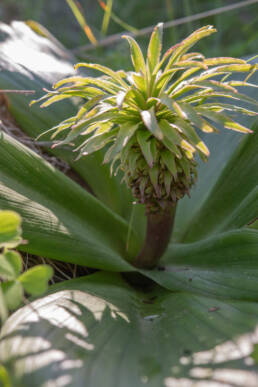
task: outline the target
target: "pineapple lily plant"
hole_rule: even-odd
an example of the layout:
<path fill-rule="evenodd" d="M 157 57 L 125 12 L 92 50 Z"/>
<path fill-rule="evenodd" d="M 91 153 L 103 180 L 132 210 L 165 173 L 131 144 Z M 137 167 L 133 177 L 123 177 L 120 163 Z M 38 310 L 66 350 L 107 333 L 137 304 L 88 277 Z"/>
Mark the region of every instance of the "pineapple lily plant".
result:
<path fill-rule="evenodd" d="M 197 178 L 197 155 L 205 163 L 209 156 L 209 149 L 199 136 L 198 132 L 211 133 L 218 132 L 214 123 L 220 123 L 225 128 L 243 133 L 252 133 L 252 131 L 231 118 L 230 114 L 238 112 L 248 115 L 256 115 L 255 111 L 238 106 L 243 101 L 256 105 L 256 101 L 237 91 L 236 86 L 255 86 L 246 81 L 257 69 L 257 65 L 248 64 L 245 60 L 227 57 L 205 58 L 201 53 L 188 51 L 200 40 L 214 33 L 216 29 L 209 25 L 198 29 L 180 43 L 172 47 L 162 56 L 162 44 L 163 24 L 159 23 L 154 29 L 148 47 L 146 61 L 137 42 L 130 36 L 123 36 L 129 41 L 133 71 L 114 71 L 100 64 L 78 63 L 75 68 L 84 67 L 96 70 L 104 75 L 97 77 L 72 76 L 61 80 L 54 85 L 54 91 L 50 91 L 40 99 L 42 108 L 57 101 L 74 96 L 80 97 L 86 100 L 76 115 L 65 120 L 53 128 L 52 140 L 59 134 L 66 133 L 63 139 L 58 141 L 54 146 L 77 143 L 75 150 L 80 158 L 105 147 L 104 163 L 111 163 L 111 175 L 121 169 L 123 175 L 123 179 L 137 201 L 145 205 L 148 222 L 145 244 L 133 263 L 137 267 L 152 269 L 164 253 L 171 235 L 177 202 L 187 194 L 190 196 L 190 190 Z M 248 72 L 245 81 L 227 80 L 229 73 Z M 222 98 L 229 100 L 231 104 L 225 103 Z"/>
<path fill-rule="evenodd" d="M 61 102 L 41 111 L 36 103 L 29 112 L 26 99 L 13 95 L 9 100 L 11 112 L 27 134 L 35 138 L 52 125 L 54 133 L 52 140 L 47 133 L 46 143 L 52 142 L 50 152 L 69 163 L 90 186 L 94 196 L 48 163 L 39 155 L 4 132 L 0 135 L 0 208 L 17 211 L 23 218 L 23 236 L 29 243 L 19 246 L 20 251 L 96 269 L 95 273 L 51 285 L 45 297 L 36 299 L 11 315 L 2 328 L 0 346 L 0 382 L 5 386 L 88 386 L 93 387 L 172 386 L 257 385 L 257 373 L 258 277 L 258 189 L 258 127 L 254 120 L 257 103 L 250 95 L 257 85 L 254 80 L 257 66 L 241 59 L 229 58 L 204 58 L 201 54 L 189 51 L 194 43 L 216 31 L 210 26 L 198 30 L 162 55 L 161 51 L 162 25 L 158 25 L 152 34 L 145 61 L 137 43 L 128 36 L 134 70 L 130 72 L 113 71 L 101 65 L 82 64 L 88 68 L 103 71 L 100 78 L 78 75 L 63 79 L 43 98 L 42 107 L 59 100 Z M 0 86 L 7 89 L 16 87 L 46 88 L 45 78 L 32 67 L 23 68 L 0 56 Z M 51 51 L 53 43 L 32 33 L 26 25 L 13 25 L 19 32 L 0 26 L 10 41 L 23 33 L 45 51 Z M 136 280 L 144 285 L 144 277 L 149 280 L 147 288 L 134 285 L 135 273 L 139 275 Z M 73 103 L 71 97 L 79 97 L 79 111 Z M 145 242 L 142 233 L 145 216 L 147 220 Z M 244 95 L 237 88 L 249 85 Z M 57 64 L 61 69 L 67 52 Z M 235 72 L 248 73 L 244 80 Z M 59 124 L 66 111 L 69 117 Z M 0 52 L 7 52 L 2 45 Z M 246 122 L 244 127 L 241 114 Z"/>

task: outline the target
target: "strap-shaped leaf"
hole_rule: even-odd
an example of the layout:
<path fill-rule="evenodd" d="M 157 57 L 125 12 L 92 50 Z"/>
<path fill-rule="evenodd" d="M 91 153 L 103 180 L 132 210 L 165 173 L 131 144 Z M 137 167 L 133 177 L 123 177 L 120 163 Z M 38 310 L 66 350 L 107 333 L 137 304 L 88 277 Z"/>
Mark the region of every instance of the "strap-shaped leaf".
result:
<path fill-rule="evenodd" d="M 107 76 L 105 80 L 103 76 L 102 78 L 87 77 L 73 76 L 75 77 L 71 77 L 65 78 L 57 82 L 53 87 L 53 88 L 58 89 L 59 92 L 67 90 L 70 90 L 77 87 L 81 87 L 89 85 L 95 85 L 104 89 L 113 94 L 119 90 L 120 88 L 121 87 L 111 80 L 113 79 Z M 61 87 L 59 87 L 64 85 L 65 84 L 69 84 L 69 86 Z M 73 85 L 70 84 L 72 83 Z"/>
<path fill-rule="evenodd" d="M 117 270 L 130 267 L 122 257 L 121 254 L 125 249 L 128 227 L 126 222 L 109 210 L 100 202 L 67 177 L 55 169 L 36 154 L 5 134 L 1 134 L 0 171 L 0 208 L 19 211 L 23 219 L 23 237 L 30 242 L 19 247 L 23 250 L 33 254 L 89 266 Z"/>
<path fill-rule="evenodd" d="M 53 86 L 53 89 L 56 89 L 66 84 L 75 84 L 79 82 L 80 83 L 84 83 L 85 81 L 85 77 L 79 76 L 71 76 L 69 77 L 63 78 L 55 83 Z"/>
<path fill-rule="evenodd" d="M 180 57 L 184 54 L 195 44 L 200 40 L 205 37 L 209 36 L 211 34 L 216 32 L 217 30 L 212 26 L 208 25 L 201 28 L 195 31 L 189 36 L 181 42 L 178 46 L 173 52 L 169 61 L 166 67 L 166 70 L 172 67 L 173 64 L 180 59 Z"/>
<path fill-rule="evenodd" d="M 204 63 L 209 66 L 215 66 L 225 64 L 245 64 L 247 63 L 244 59 L 227 57 L 213 57 L 215 58 L 210 58 L 204 59 Z"/>
<path fill-rule="evenodd" d="M 237 86 L 252 87 L 253 87 L 257 88 L 258 86 L 258 85 L 253 83 L 249 83 L 245 81 L 243 81 L 233 80 L 226 83 L 234 87 Z"/>
<path fill-rule="evenodd" d="M 112 129 L 114 130 L 109 131 L 99 134 L 97 134 L 91 137 L 87 140 L 86 140 L 80 150 L 80 155 L 81 155 L 85 156 L 95 152 L 100 149 L 101 149 L 111 141 L 114 137 L 117 131 L 117 129 Z"/>
<path fill-rule="evenodd" d="M 177 63 L 173 64 L 173 67 L 179 67 L 183 69 L 185 69 L 195 67 L 204 69 L 208 69 L 208 67 L 204 62 L 191 60 L 189 61 L 184 60 L 186 61 L 181 60 L 183 61 L 178 61 Z"/>
<path fill-rule="evenodd" d="M 195 93 L 190 96 L 183 99 L 184 102 L 196 102 L 197 100 L 204 99 L 205 101 L 209 98 L 217 98 L 215 99 L 222 98 L 226 98 L 245 102 L 253 105 L 258 106 L 258 102 L 253 98 L 251 98 L 244 94 L 240 93 L 239 92 L 235 93 L 229 91 L 219 92 L 215 92 L 204 90 L 201 91 L 196 93 Z"/>
<path fill-rule="evenodd" d="M 258 270 L 257 259 L 258 237 L 258 230 L 242 230 L 232 231 L 217 235 L 198 242 L 182 245 L 170 245 L 164 257 L 165 267 L 165 271 L 144 271 L 145 275 L 154 280 L 161 285 L 172 291 L 179 290 L 208 296 L 223 297 L 229 299 L 256 300 L 258 285 L 257 278 Z"/>
<path fill-rule="evenodd" d="M 162 48 L 163 25 L 163 24 L 164 23 L 159 23 L 154 29 L 152 33 L 148 47 L 147 54 L 147 60 L 150 73 L 151 74 L 159 62 L 160 57 Z"/>
<path fill-rule="evenodd" d="M 179 116 L 171 125 L 172 126 L 176 127 L 179 131 L 184 133 L 186 137 L 191 143 L 194 147 L 195 147 L 202 153 L 206 156 L 210 155 L 209 154 L 209 150 L 208 149 L 204 143 L 199 137 L 196 133 L 194 129 L 186 120 L 188 117 L 187 115 L 173 99 L 164 94 L 160 99 L 169 109 L 176 112 Z"/>
<path fill-rule="evenodd" d="M 199 59 L 203 60 L 205 59 L 204 55 L 198 52 L 190 52 L 190 53 L 183 55 L 181 59 L 184 60 L 192 60 Z"/>
<path fill-rule="evenodd" d="M 209 110 L 197 107 L 196 110 L 197 112 L 211 120 L 219 123 L 223 125 L 223 127 L 244 133 L 252 133 L 252 130 L 251 130 L 240 124 L 234 121 L 227 116 L 218 112 L 209 111 Z"/>
<path fill-rule="evenodd" d="M 57 95 L 55 95 L 47 99 L 47 101 L 46 101 L 40 105 L 41 108 L 49 106 L 53 103 L 69 98 L 70 98 L 76 95 L 81 97 L 86 95 L 83 93 L 77 92 L 66 94 L 65 94 Z"/>
<path fill-rule="evenodd" d="M 82 121 L 72 127 L 72 129 L 68 134 L 65 139 L 59 142 L 58 146 L 69 143 L 70 142 L 75 139 L 82 133 L 92 124 L 100 121 L 104 121 L 109 119 L 113 117 L 115 108 L 114 109 L 110 108 L 109 110 L 102 112 L 99 113 L 94 116 Z"/>
<path fill-rule="evenodd" d="M 202 153 L 206 156 L 209 156 L 209 151 L 206 145 L 205 144 L 199 137 L 196 133 L 192 126 L 184 120 L 179 118 L 178 119 L 177 118 L 173 124 L 173 125 L 183 132 L 191 143 Z"/>
<path fill-rule="evenodd" d="M 209 88 L 212 90 L 221 92 L 225 91 L 229 91 L 235 93 L 237 93 L 237 89 L 235 88 L 227 82 L 222 82 L 214 80 L 203 80 L 205 81 L 196 82 L 196 84 L 202 86 L 207 87 L 208 90 Z"/>
<path fill-rule="evenodd" d="M 252 110 L 238 106 L 224 103 L 215 102 L 213 103 L 205 103 L 200 106 L 204 109 L 207 109 L 213 111 L 218 111 L 220 112 L 225 110 L 228 111 L 240 113 L 250 116 L 254 116 L 258 115 L 258 113 Z"/>
<path fill-rule="evenodd" d="M 178 158 L 180 158 L 182 157 L 181 153 L 179 149 L 169 138 L 169 137 L 164 136 L 164 137 L 162 141 L 163 145 Z"/>
<path fill-rule="evenodd" d="M 163 138 L 163 134 L 160 128 L 156 118 L 154 106 L 148 110 L 142 111 L 141 112 L 141 116 L 144 123 L 148 130 L 156 137 L 160 140 L 164 139 Z"/>
<path fill-rule="evenodd" d="M 182 141 L 182 138 L 176 129 L 166 120 L 160 120 L 159 124 L 161 129 L 163 132 L 164 136 L 168 138 L 170 141 L 176 145 L 181 145 Z"/>
<path fill-rule="evenodd" d="M 243 64 L 237 64 L 223 65 L 211 68 L 206 71 L 203 72 L 199 75 L 195 77 L 190 80 L 192 82 L 197 82 L 212 78 L 219 75 L 226 74 L 232 72 L 251 72 L 256 70 L 257 69 L 257 65 L 256 64 L 252 65 L 252 64 L 245 63 Z"/>
<path fill-rule="evenodd" d="M 183 85 L 183 81 L 190 77 L 193 74 L 199 70 L 197 67 L 195 68 L 191 68 L 183 72 L 183 74 L 174 82 L 172 84 L 166 91 L 166 94 L 169 95 L 171 94 L 173 90 L 175 90 L 178 86 Z"/>
<path fill-rule="evenodd" d="M 127 35 L 123 35 L 122 38 L 128 39 L 127 40 L 130 46 L 131 54 L 131 59 L 136 72 L 141 72 L 144 76 L 146 73 L 145 61 L 141 50 L 140 47 L 136 41 L 132 37 Z"/>
<path fill-rule="evenodd" d="M 247 206 L 249 213 L 245 213 L 245 218 L 246 224 L 254 219 L 257 213 L 257 208 L 255 194 L 255 189 L 258 179 L 258 151 L 257 153 L 258 142 L 257 123 L 253 128 L 254 133 L 249 135 L 244 138 L 227 163 L 207 199 L 194 217 L 185 234 L 185 241 L 191 241 L 198 240 L 218 231 L 223 228 L 226 223 L 231 224 L 233 228 L 236 220 L 229 220 L 235 218 L 237 213 L 242 214 L 241 208 Z M 250 201 L 250 194 L 253 199 L 253 202 Z M 216 216 L 211 216 L 211 214 L 216 214 Z"/>
<path fill-rule="evenodd" d="M 182 69 L 183 68 L 174 68 L 164 72 L 159 78 L 157 78 L 155 86 L 155 93 L 157 89 L 159 92 L 160 90 L 160 89 L 164 88 L 171 79 L 176 72 Z"/>
<path fill-rule="evenodd" d="M 105 156 L 105 158 L 104 162 L 108 162 L 114 158 L 117 153 L 121 152 L 124 147 L 125 147 L 136 131 L 138 127 L 138 124 L 134 125 L 133 125 L 129 123 L 125 124 L 122 124 L 117 135 L 115 143 L 112 149 L 109 153 L 109 154 Z"/>
<path fill-rule="evenodd" d="M 241 228 L 248 225 L 253 223 L 258 217 L 258 184 L 251 192 L 247 194 L 239 204 L 233 211 L 225 220 L 225 221 L 221 223 L 217 230 L 221 231 Z"/>
<path fill-rule="evenodd" d="M 119 84 L 126 89 L 128 88 L 128 85 L 123 80 L 120 72 L 116 72 L 105 66 L 99 64 L 87 63 L 79 63 L 75 65 L 75 70 L 79 68 L 80 67 L 85 67 L 93 69 L 101 72 L 105 74 L 110 76 L 115 82 Z"/>
<path fill-rule="evenodd" d="M 201 117 L 198 115 L 194 107 L 193 107 L 189 104 L 181 102 L 178 102 L 178 105 L 180 108 L 184 113 L 189 121 L 196 126 L 196 127 L 204 132 L 208 132 L 208 133 L 217 131 L 217 129 L 211 125 Z"/>

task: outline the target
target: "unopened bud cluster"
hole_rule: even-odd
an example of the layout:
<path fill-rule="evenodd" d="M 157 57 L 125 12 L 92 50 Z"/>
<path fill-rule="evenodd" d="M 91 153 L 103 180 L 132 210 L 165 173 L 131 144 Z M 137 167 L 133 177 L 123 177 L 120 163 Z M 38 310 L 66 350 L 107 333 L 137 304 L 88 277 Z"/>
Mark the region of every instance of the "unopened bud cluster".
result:
<path fill-rule="evenodd" d="M 132 146 L 129 157 L 121 164 L 120 168 L 124 173 L 124 179 L 127 185 L 132 191 L 133 195 L 137 200 L 140 203 L 145 205 L 147 210 L 152 212 L 159 211 L 165 206 L 167 202 L 176 203 L 179 199 L 183 198 L 185 194 L 190 195 L 190 189 L 197 179 L 197 171 L 196 169 L 197 163 L 194 159 L 190 160 L 185 158 L 181 160 L 176 158 L 175 162 L 176 172 L 174 176 L 162 160 L 161 153 L 167 151 L 161 143 L 160 145 L 160 152 L 151 169 L 147 163 L 141 152 L 140 146 L 134 145 Z"/>

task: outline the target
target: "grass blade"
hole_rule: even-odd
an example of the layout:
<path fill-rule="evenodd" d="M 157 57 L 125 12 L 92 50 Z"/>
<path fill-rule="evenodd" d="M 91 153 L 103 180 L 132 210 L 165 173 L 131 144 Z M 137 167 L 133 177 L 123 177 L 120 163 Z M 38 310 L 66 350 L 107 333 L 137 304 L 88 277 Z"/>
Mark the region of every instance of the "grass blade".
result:
<path fill-rule="evenodd" d="M 87 23 L 86 19 L 82 12 L 80 4 L 75 0 L 66 0 L 73 13 L 79 24 L 85 33 L 89 40 L 93 45 L 96 45 L 97 44 L 97 40 L 94 35 L 91 29 Z"/>
<path fill-rule="evenodd" d="M 138 33 L 139 31 L 139 30 L 132 26 L 128 24 L 122 20 L 111 10 L 110 13 L 110 17 L 113 21 L 119 25 L 124 29 L 133 33 Z M 105 1 L 99 0 L 98 0 L 99 4 L 104 11 L 106 10 L 107 6 L 108 5 L 103 2 Z"/>
<path fill-rule="evenodd" d="M 108 30 L 108 28 L 110 20 L 111 13 L 113 4 L 113 0 L 107 0 L 107 2 L 108 3 L 104 4 L 104 13 L 102 25 L 101 31 L 104 36 L 105 36 Z"/>

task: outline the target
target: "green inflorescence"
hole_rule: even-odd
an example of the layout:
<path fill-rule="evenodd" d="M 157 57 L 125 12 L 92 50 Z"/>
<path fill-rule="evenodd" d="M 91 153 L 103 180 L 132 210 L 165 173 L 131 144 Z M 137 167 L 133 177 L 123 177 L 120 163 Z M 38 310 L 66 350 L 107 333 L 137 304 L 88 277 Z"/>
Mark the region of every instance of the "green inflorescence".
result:
<path fill-rule="evenodd" d="M 175 203 L 189 192 L 197 177 L 196 154 L 205 162 L 210 154 L 208 148 L 198 135 L 197 131 L 208 133 L 217 132 L 216 123 L 222 124 L 225 128 L 245 133 L 252 131 L 235 121 L 227 114 L 237 112 L 250 115 L 257 115 L 255 111 L 243 108 L 238 104 L 243 101 L 257 106 L 257 102 L 237 91 L 236 86 L 255 86 L 246 81 L 258 68 L 243 59 L 224 57 L 206 59 L 203 55 L 197 52 L 188 52 L 195 43 L 217 31 L 211 25 L 200 28 L 178 44 L 172 47 L 162 56 L 162 41 L 163 25 L 158 23 L 150 37 L 146 61 L 137 42 L 130 36 L 124 36 L 129 42 L 134 70 L 129 72 L 112 70 L 99 64 L 79 63 L 74 68 L 85 67 L 99 71 L 105 74 L 99 77 L 77 76 L 63 79 L 54 86 L 54 90 L 49 92 L 40 99 L 43 107 L 60 100 L 74 96 L 86 99 L 76 116 L 67 119 L 52 129 L 54 131 L 53 138 L 60 133 L 65 133 L 65 137 L 56 143 L 58 145 L 76 143 L 75 150 L 79 153 L 78 157 L 85 156 L 105 147 L 104 163 L 111 163 L 111 174 L 121 170 L 124 174 L 124 179 L 137 200 L 153 211 L 164 207 L 167 202 Z M 243 82 L 235 81 L 227 76 L 236 72 L 247 72 L 248 76 Z M 224 104 L 225 98 L 230 102 Z"/>

